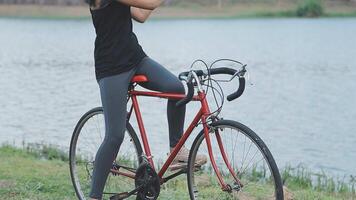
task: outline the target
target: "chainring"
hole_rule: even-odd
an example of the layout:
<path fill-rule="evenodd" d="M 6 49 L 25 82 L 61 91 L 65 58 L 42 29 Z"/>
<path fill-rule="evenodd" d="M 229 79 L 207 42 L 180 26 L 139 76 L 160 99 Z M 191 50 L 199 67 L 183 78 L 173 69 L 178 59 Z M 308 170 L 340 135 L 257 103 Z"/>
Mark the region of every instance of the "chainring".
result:
<path fill-rule="evenodd" d="M 138 191 L 136 200 L 155 200 L 158 198 L 160 191 L 160 179 L 156 172 L 155 171 L 148 162 L 143 162 L 138 168 L 136 171 L 135 182 L 136 189 L 137 188 L 141 187 Z"/>

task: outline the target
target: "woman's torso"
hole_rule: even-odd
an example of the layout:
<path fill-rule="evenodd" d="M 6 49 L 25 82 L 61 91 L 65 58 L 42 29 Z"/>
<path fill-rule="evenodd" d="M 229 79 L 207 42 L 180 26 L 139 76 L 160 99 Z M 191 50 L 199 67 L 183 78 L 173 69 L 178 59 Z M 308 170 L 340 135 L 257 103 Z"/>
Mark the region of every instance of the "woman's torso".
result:
<path fill-rule="evenodd" d="M 135 67 L 146 55 L 139 44 L 136 36 L 132 30 L 132 22 L 130 8 L 129 6 L 122 4 L 114 0 L 115 1 L 105 2 L 102 4 L 102 8 L 95 10 L 91 10 L 92 17 L 97 36 L 95 42 L 95 50 L 94 52 L 96 77 L 98 80 L 105 77 L 115 75 L 129 70 Z"/>

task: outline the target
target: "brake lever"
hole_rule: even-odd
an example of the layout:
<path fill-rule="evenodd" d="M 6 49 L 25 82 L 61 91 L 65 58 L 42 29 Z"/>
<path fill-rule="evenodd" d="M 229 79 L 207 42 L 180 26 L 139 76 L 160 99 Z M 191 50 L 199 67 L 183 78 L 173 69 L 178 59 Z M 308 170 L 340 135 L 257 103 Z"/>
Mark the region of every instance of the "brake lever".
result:
<path fill-rule="evenodd" d="M 241 78 L 239 77 L 244 77 L 247 72 L 246 67 L 247 65 L 245 64 L 243 65 L 241 70 L 235 72 L 230 78 L 231 79 L 226 80 L 220 79 L 222 80 L 218 79 L 215 79 L 216 81 L 221 82 L 231 82 L 234 78 L 238 77 Z"/>
<path fill-rule="evenodd" d="M 255 84 L 253 83 L 250 75 L 250 71 L 247 71 L 246 69 L 247 65 L 246 64 L 242 67 L 244 68 L 239 72 L 237 73 L 239 73 L 239 77 L 246 77 L 246 79 L 250 86 L 251 84 L 251 86 Z"/>
<path fill-rule="evenodd" d="M 245 64 L 243 65 L 241 70 L 236 72 L 231 78 L 229 78 L 231 79 L 225 82 L 229 82 L 233 80 L 236 76 L 240 78 L 240 77 L 244 77 L 246 73 L 247 75 L 248 73 L 247 69 L 246 71 L 247 64 Z"/>
<path fill-rule="evenodd" d="M 247 64 L 245 64 L 241 67 L 243 68 L 238 72 L 237 73 L 238 76 L 240 77 L 244 77 L 247 72 L 246 68 L 247 66 Z"/>
<path fill-rule="evenodd" d="M 198 89 L 198 91 L 202 92 L 203 90 L 202 86 L 200 82 L 201 81 L 197 75 L 194 71 L 191 71 L 190 75 L 191 73 L 192 77 L 192 80 L 194 78 L 195 79 L 195 83 Z"/>

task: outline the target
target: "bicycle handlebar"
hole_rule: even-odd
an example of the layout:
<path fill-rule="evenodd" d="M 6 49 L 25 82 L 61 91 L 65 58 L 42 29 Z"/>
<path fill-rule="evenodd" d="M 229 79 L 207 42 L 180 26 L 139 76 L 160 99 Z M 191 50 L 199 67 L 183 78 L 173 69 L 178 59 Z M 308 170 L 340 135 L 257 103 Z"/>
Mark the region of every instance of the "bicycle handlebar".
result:
<path fill-rule="evenodd" d="M 187 79 L 188 92 L 187 96 L 176 103 L 176 106 L 181 106 L 185 105 L 190 102 L 193 98 L 194 94 L 194 89 L 193 78 L 191 75 L 192 72 L 196 72 L 194 73 L 199 77 L 209 75 L 221 74 L 225 74 L 234 76 L 235 75 L 239 76 L 239 87 L 237 91 L 227 96 L 227 101 L 232 101 L 240 97 L 243 93 L 245 89 L 245 78 L 242 76 L 246 73 L 245 65 L 242 70 L 238 72 L 237 70 L 230 68 L 224 67 L 211 69 L 209 70 L 196 70 L 185 72 L 180 73 L 179 75 L 179 79 L 182 80 L 186 80 L 185 76 L 189 79 Z M 200 80 L 195 80 L 198 81 Z"/>
<path fill-rule="evenodd" d="M 243 77 L 239 77 L 239 87 L 237 91 L 227 96 L 227 100 L 230 101 L 232 101 L 240 97 L 243 93 L 245 89 L 245 78 Z"/>
<path fill-rule="evenodd" d="M 224 67 L 220 67 L 222 68 L 216 68 L 208 70 L 193 70 L 197 75 L 198 76 L 209 75 L 209 71 L 210 73 L 210 75 L 220 74 L 224 74 L 233 75 L 237 72 L 237 70 L 230 68 Z M 188 72 L 183 72 L 179 74 L 179 78 L 180 80 L 184 80 L 183 76 L 184 77 L 187 77 L 191 71 L 186 71 Z"/>

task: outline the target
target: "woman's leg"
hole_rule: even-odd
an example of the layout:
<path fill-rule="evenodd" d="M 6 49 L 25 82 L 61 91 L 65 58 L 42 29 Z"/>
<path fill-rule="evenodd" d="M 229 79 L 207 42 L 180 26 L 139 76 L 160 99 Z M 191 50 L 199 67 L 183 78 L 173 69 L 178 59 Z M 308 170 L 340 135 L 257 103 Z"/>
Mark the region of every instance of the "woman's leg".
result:
<path fill-rule="evenodd" d="M 170 93 L 175 93 L 184 94 L 185 90 L 183 85 L 181 81 L 174 75 L 162 66 L 153 60 L 147 57 L 140 64 L 136 74 L 142 74 L 147 76 L 149 81 L 140 85 L 148 89 L 153 90 Z M 179 141 L 183 133 L 186 106 L 176 107 L 177 100 L 168 100 L 167 113 L 169 128 L 170 148 L 174 148 Z M 171 170 L 175 170 L 180 169 L 186 167 L 188 160 L 189 155 L 189 151 L 187 148 L 183 147 L 176 156 L 173 162 L 170 167 Z M 196 165 L 204 165 L 207 161 L 207 156 L 199 154 L 196 157 Z"/>
<path fill-rule="evenodd" d="M 140 84 L 141 86 L 151 90 L 170 93 L 175 93 L 184 94 L 185 92 L 184 86 L 178 78 L 158 63 L 146 56 L 139 65 L 136 74 L 147 75 L 149 82 Z M 184 126 L 186 106 L 176 107 L 176 100 L 168 100 L 167 111 L 167 115 L 169 127 L 169 131 L 170 147 L 175 147 L 182 135 Z"/>
<path fill-rule="evenodd" d="M 99 81 L 102 105 L 103 106 L 105 122 L 105 137 L 96 155 L 92 179 L 90 197 L 96 199 L 101 199 L 104 188 L 110 169 L 112 166 L 113 161 L 116 157 L 123 139 L 126 126 L 127 108 L 126 110 L 127 100 L 127 92 L 130 81 L 136 70 L 132 70 L 127 72 L 117 75 L 104 78 Z"/>

